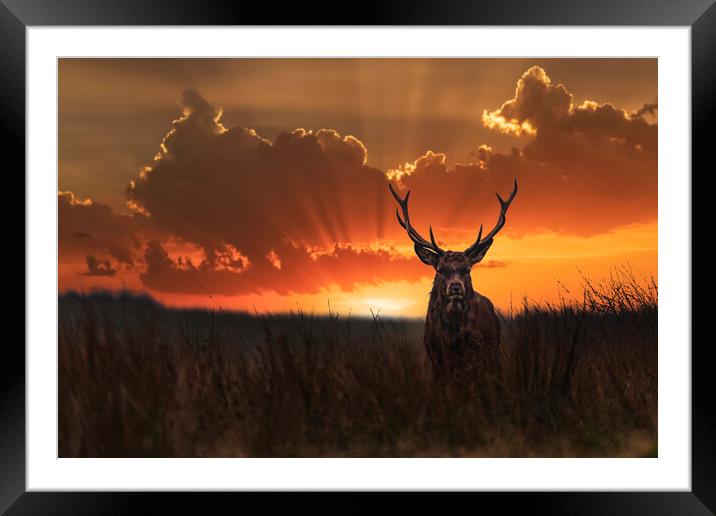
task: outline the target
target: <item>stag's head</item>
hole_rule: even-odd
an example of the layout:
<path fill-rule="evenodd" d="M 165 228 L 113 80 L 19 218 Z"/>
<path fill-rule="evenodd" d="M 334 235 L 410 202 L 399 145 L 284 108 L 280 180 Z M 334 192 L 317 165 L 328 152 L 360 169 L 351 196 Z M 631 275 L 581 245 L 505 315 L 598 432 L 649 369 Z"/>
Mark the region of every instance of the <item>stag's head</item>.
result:
<path fill-rule="evenodd" d="M 424 263 L 433 267 L 436 271 L 434 286 L 435 291 L 443 298 L 448 300 L 449 305 L 459 307 L 465 297 L 471 295 L 473 291 L 470 273 L 472 266 L 480 262 L 485 256 L 492 244 L 495 236 L 505 224 L 507 211 L 517 192 L 517 182 L 515 179 L 514 188 L 506 200 L 496 193 L 500 206 L 500 211 L 497 223 L 492 230 L 483 237 L 481 224 L 477 238 L 473 244 L 463 251 L 444 251 L 437 245 L 431 226 L 429 230 L 430 241 L 423 238 L 411 225 L 408 209 L 409 190 L 402 199 L 389 183 L 389 189 L 400 206 L 396 211 L 399 224 L 403 227 L 414 244 L 415 251 L 419 259 Z"/>

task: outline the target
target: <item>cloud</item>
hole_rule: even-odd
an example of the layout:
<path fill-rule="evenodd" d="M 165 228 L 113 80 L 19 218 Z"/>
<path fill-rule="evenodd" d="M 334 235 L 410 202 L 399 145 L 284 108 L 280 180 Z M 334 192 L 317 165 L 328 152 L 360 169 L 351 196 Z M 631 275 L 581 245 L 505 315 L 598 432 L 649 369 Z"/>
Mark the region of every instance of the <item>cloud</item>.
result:
<path fill-rule="evenodd" d="M 143 216 L 115 214 L 109 206 L 88 199 L 80 199 L 71 192 L 59 191 L 58 196 L 58 231 L 60 260 L 76 259 L 91 254 L 103 253 L 111 256 L 120 262 L 129 265 L 133 263 L 132 254 L 140 245 L 139 233 L 147 228 L 147 221 Z"/>
<path fill-rule="evenodd" d="M 489 128 L 496 128 L 503 132 L 519 135 L 523 133 L 530 134 L 535 134 L 538 129 L 554 125 L 571 111 L 573 97 L 562 84 L 554 85 L 543 69 L 537 66 L 533 66 L 524 73 L 517 83 L 514 98 L 505 102 L 500 108 L 492 112 L 484 111 L 482 120 L 484 125 Z"/>
<path fill-rule="evenodd" d="M 298 129 L 280 134 L 273 143 L 250 129 L 239 127 L 225 128 L 220 122 L 221 110 L 211 105 L 193 90 L 186 90 L 182 99 L 183 113 L 163 140 L 157 158 L 127 187 L 127 195 L 131 205 L 140 212 L 148 214 L 156 225 L 164 231 L 200 245 L 210 258 L 217 246 L 231 244 L 255 262 L 264 261 L 271 250 L 286 242 L 298 242 L 308 245 L 327 245 L 338 243 L 370 242 L 382 236 L 388 201 L 386 197 L 387 183 L 384 173 L 367 165 L 367 150 L 358 139 L 330 130 L 311 131 Z"/>
<path fill-rule="evenodd" d="M 272 291 L 282 294 L 319 292 L 330 285 L 338 285 L 343 292 L 348 292 L 360 285 L 402 280 L 416 281 L 430 276 L 430 269 L 411 257 L 404 257 L 391 248 L 377 249 L 361 249 L 348 245 L 335 245 L 327 249 L 312 249 L 305 246 L 295 246 L 288 244 L 270 253 L 272 260 L 263 260 L 239 270 L 230 270 L 216 267 L 204 258 L 198 265 L 183 257 L 171 257 L 161 243 L 154 241 L 148 245 L 144 256 L 147 266 L 140 278 L 144 285 L 156 291 L 200 295 L 234 295 Z"/>
<path fill-rule="evenodd" d="M 652 116 L 656 116 L 656 113 L 658 109 L 658 103 L 645 103 L 640 109 L 636 111 L 632 114 L 632 118 L 636 118 L 641 117 L 647 114 Z"/>
<path fill-rule="evenodd" d="M 87 271 L 82 275 L 89 276 L 101 276 L 114 277 L 117 271 L 117 270 L 113 268 L 109 260 L 101 260 L 92 255 L 86 256 Z"/>
<path fill-rule="evenodd" d="M 482 269 L 485 268 L 503 268 L 507 266 L 510 262 L 509 261 L 495 260 L 486 260 L 488 261 L 481 262 L 479 267 Z"/>
<path fill-rule="evenodd" d="M 558 154 L 557 144 L 584 150 L 612 151 L 618 154 L 629 154 L 643 150 L 645 157 L 656 152 L 657 138 L 657 126 L 642 119 L 644 114 L 655 114 L 657 104 L 645 104 L 642 108 L 631 114 L 608 103 L 601 104 L 587 100 L 578 106 L 574 106 L 574 96 L 561 84 L 554 85 L 545 70 L 538 66 L 532 66 L 518 80 L 514 98 L 507 101 L 497 110 L 483 112 L 483 124 L 487 127 L 518 135 L 525 133 L 535 136 L 534 141 L 528 144 L 525 151 L 535 156 Z"/>
<path fill-rule="evenodd" d="M 510 191 L 514 177 L 519 181 L 519 192 L 508 216 L 508 224 L 503 231 L 518 235 L 538 230 L 588 236 L 628 224 L 655 220 L 657 215 L 657 124 L 647 122 L 641 115 L 651 112 L 657 107 L 649 105 L 632 114 L 611 104 L 586 101 L 575 107 L 572 94 L 561 84 L 555 85 L 543 69 L 532 66 L 518 81 L 514 97 L 494 111 L 485 111 L 482 122 L 485 126 L 520 137 L 525 144 L 508 152 L 498 152 L 482 144 L 473 154 L 474 162 L 448 167 L 445 154 L 429 152 L 412 162 L 396 168 L 392 175 L 402 188 L 413 190 L 411 201 L 422 214 L 419 220 L 449 231 L 460 228 L 475 227 L 484 222 L 487 229 L 497 216 L 498 205 L 493 196 L 495 191 L 505 195 Z"/>

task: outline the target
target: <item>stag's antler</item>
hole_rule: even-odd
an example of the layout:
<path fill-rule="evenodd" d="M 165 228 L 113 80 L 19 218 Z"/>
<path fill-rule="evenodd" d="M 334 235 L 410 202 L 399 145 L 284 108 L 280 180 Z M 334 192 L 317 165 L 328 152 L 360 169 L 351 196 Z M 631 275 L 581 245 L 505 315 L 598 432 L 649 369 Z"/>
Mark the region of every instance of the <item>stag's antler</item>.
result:
<path fill-rule="evenodd" d="M 406 230 L 409 237 L 415 244 L 434 253 L 439 256 L 443 256 L 444 252 L 436 243 L 431 226 L 429 229 L 430 243 L 426 240 L 411 226 L 409 217 L 408 206 L 408 202 L 410 194 L 410 189 L 406 194 L 405 199 L 401 198 L 393 188 L 392 184 L 389 183 L 389 188 L 393 196 L 398 203 L 403 215 L 402 220 L 398 209 L 396 209 L 396 214 L 399 224 Z"/>
<path fill-rule="evenodd" d="M 482 224 L 480 227 L 478 235 L 475 243 L 466 249 L 464 253 L 469 256 L 474 254 L 481 250 L 482 247 L 491 245 L 492 240 L 504 225 L 506 220 L 506 213 L 517 192 L 517 182 L 515 178 L 514 187 L 507 200 L 503 200 L 501 196 L 496 193 L 496 195 L 500 204 L 500 212 L 498 220 L 494 228 L 482 240 Z"/>

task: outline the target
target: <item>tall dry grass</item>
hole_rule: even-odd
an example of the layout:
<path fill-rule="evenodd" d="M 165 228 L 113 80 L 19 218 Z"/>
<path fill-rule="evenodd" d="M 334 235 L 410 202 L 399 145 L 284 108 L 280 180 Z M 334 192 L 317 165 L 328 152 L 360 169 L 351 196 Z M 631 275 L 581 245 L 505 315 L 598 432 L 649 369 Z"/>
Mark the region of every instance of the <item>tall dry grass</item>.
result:
<path fill-rule="evenodd" d="M 422 343 L 422 321 L 295 314 L 266 316 L 206 311 L 168 310 L 147 298 L 123 294 L 62 295 L 59 304 L 59 451 L 61 457 L 346 456 L 654 456 L 657 452 L 657 296 L 655 283 L 639 281 L 627 270 L 621 270 L 601 284 L 586 281 L 582 299 L 541 306 L 527 303 L 504 318 L 501 350 L 494 364 L 479 371 L 473 387 L 434 386 Z"/>

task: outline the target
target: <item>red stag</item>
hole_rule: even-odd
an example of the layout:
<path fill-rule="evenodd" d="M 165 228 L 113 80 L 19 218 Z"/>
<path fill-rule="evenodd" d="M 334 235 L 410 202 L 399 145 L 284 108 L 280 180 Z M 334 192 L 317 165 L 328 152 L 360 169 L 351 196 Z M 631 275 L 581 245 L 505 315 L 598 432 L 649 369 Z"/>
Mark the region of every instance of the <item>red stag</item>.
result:
<path fill-rule="evenodd" d="M 483 238 L 481 224 L 476 241 L 464 251 L 443 251 L 436 243 L 431 226 L 429 231 L 430 241 L 425 240 L 411 225 L 408 210 L 409 190 L 404 198 L 400 197 L 390 184 L 389 189 L 401 208 L 396 210 L 398 221 L 414 244 L 415 253 L 422 262 L 433 267 L 436 271 L 428 307 L 424 333 L 424 343 L 436 379 L 458 378 L 472 367 L 477 356 L 485 358 L 496 351 L 499 341 L 499 321 L 491 301 L 473 289 L 470 272 L 471 267 L 482 260 L 493 242 L 495 236 L 505 224 L 507 211 L 517 192 L 517 180 L 513 189 L 506 201 L 496 194 L 500 204 L 500 213 L 496 226 Z"/>

